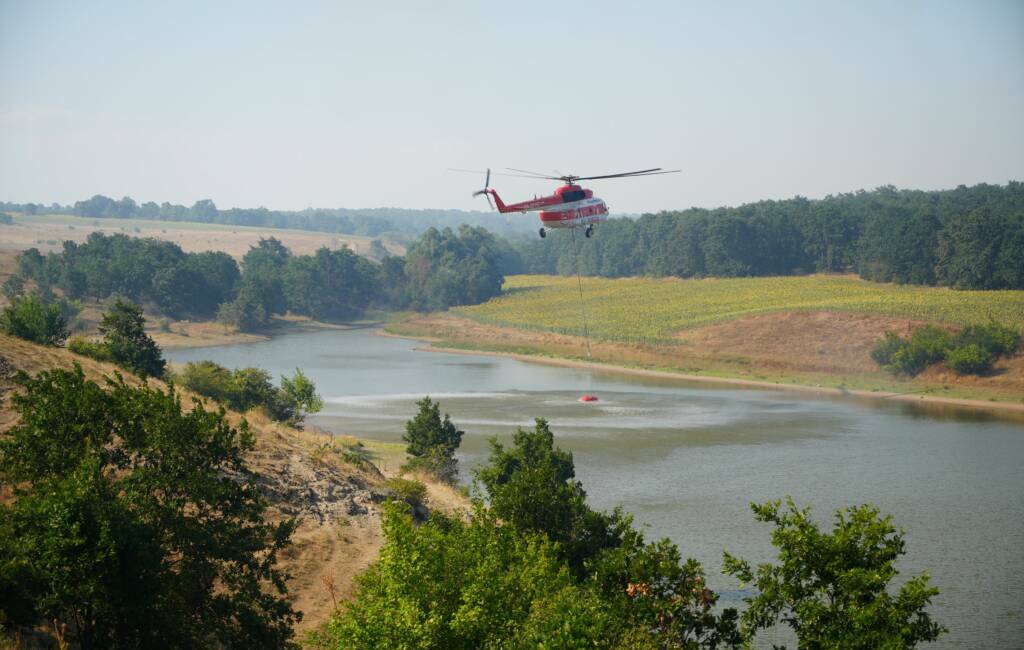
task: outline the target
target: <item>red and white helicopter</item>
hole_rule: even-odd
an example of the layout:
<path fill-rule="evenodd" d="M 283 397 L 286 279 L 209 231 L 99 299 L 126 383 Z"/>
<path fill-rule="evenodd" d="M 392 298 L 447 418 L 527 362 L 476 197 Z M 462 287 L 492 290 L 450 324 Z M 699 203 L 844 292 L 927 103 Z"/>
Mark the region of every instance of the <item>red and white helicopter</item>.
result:
<path fill-rule="evenodd" d="M 589 238 L 593 233 L 595 223 L 606 221 L 608 217 L 608 206 L 602 199 L 595 197 L 590 189 L 583 189 L 576 181 L 618 178 L 627 178 L 652 175 L 676 173 L 681 170 L 664 170 L 657 168 L 621 173 L 592 176 L 582 176 L 570 175 L 554 176 L 512 168 L 506 168 L 516 174 L 495 174 L 498 175 L 564 181 L 564 185 L 556 189 L 552 195 L 535 198 L 517 203 L 505 204 L 494 189 L 489 187 L 491 171 L 487 168 L 484 188 L 473 193 L 473 196 L 485 195 L 492 209 L 497 205 L 497 210 L 501 213 L 540 211 L 539 216 L 542 225 L 539 230 L 540 237 L 545 237 L 547 229 L 556 228 L 573 228 L 585 226 L 585 235 Z M 459 169 L 453 171 L 472 171 Z M 494 204 L 489 199 L 493 196 Z"/>

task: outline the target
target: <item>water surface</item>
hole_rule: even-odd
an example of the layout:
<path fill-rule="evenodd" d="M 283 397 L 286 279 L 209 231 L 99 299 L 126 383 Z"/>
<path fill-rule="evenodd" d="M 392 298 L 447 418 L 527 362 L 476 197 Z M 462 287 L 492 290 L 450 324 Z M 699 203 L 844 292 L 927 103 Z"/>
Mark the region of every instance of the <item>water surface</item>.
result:
<path fill-rule="evenodd" d="M 907 576 L 927 569 L 942 593 L 930 611 L 951 630 L 936 647 L 1014 648 L 1024 646 L 1024 423 L 983 412 L 904 403 L 744 388 L 730 388 L 530 363 L 508 358 L 415 351 L 422 343 L 376 336 L 372 330 L 330 331 L 290 334 L 256 344 L 167 351 L 172 361 L 211 359 L 229 367 L 260 366 L 278 376 L 300 366 L 315 382 L 326 403 L 324 410 L 309 421 L 330 431 L 399 442 L 405 421 L 415 413 L 415 401 L 430 393 L 466 432 L 459 458 L 464 473 L 486 457 L 488 436 L 508 438 L 517 426 L 531 426 L 535 416 L 549 419 L 558 445 L 573 452 L 578 474 L 595 508 L 623 507 L 648 527 L 649 538 L 669 536 L 685 554 L 701 560 L 725 600 L 743 596 L 734 579 L 720 575 L 722 549 L 756 562 L 774 559 L 767 526 L 755 522 L 747 504 L 792 495 L 800 505 L 811 505 L 823 523 L 837 507 L 873 502 L 906 530 L 908 554 L 899 568 Z M 576 400 L 584 391 L 598 394 L 600 402 L 583 405 Z"/>

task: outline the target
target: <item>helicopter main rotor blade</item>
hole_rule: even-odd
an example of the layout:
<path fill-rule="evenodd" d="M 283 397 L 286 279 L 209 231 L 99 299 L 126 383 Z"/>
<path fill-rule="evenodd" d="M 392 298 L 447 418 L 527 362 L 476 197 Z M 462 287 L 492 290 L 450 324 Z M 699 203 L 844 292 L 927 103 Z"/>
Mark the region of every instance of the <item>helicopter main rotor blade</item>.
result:
<path fill-rule="evenodd" d="M 486 170 L 474 170 L 458 168 L 446 168 L 451 171 L 462 173 L 471 173 L 475 174 L 486 173 Z M 511 174 L 496 172 L 492 172 L 491 175 L 497 176 L 527 178 L 535 178 L 534 176 L 530 176 L 519 174 Z"/>
<path fill-rule="evenodd" d="M 510 171 L 517 172 L 530 175 L 530 177 L 543 179 L 554 180 L 562 180 L 562 177 L 539 173 L 526 170 L 511 168 L 505 168 Z"/>
<path fill-rule="evenodd" d="M 682 170 L 672 170 L 662 171 L 661 168 L 654 168 L 652 169 L 630 172 L 595 176 L 579 177 L 574 177 L 578 180 L 591 180 L 600 179 L 621 178 L 641 176 L 677 173 Z"/>

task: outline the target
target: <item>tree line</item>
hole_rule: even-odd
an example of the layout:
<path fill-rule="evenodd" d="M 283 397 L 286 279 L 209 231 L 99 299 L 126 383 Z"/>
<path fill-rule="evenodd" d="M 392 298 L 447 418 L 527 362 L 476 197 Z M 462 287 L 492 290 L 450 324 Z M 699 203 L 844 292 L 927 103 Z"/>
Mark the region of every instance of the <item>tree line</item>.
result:
<path fill-rule="evenodd" d="M 486 212 L 437 209 L 372 208 L 366 209 L 326 208 L 309 208 L 297 211 L 270 210 L 264 207 L 220 209 L 211 199 L 198 200 L 189 206 L 167 202 L 158 203 L 150 201 L 139 203 L 127 196 L 117 199 L 98 194 L 70 205 L 29 203 L 24 204 L 0 202 L 0 209 L 29 215 L 46 214 L 65 214 L 88 218 L 137 219 L 196 222 L 252 227 L 293 229 L 374 237 L 384 236 L 405 243 L 422 234 L 429 228 L 455 228 L 464 223 L 487 228 L 496 233 L 522 233 L 533 230 L 532 225 L 518 220 L 506 221 Z"/>
<path fill-rule="evenodd" d="M 599 226 L 596 238 L 577 242 L 580 273 L 607 277 L 648 276 L 689 278 L 788 275 L 818 272 L 854 272 L 871 281 L 940 285 L 969 289 L 1024 289 L 1024 183 L 1013 181 L 1004 186 L 983 184 L 944 191 L 898 190 L 892 186 L 812 200 L 801 197 L 780 201 L 763 201 L 740 206 L 647 214 L 637 219 L 615 218 Z M 574 274 L 576 261 L 570 233 L 556 231 L 543 242 L 534 238 L 517 242 L 521 272 L 545 274 Z"/>
<path fill-rule="evenodd" d="M 322 248 L 311 255 L 295 255 L 276 238 L 263 239 L 246 253 L 240 264 L 224 252 L 187 253 L 174 243 L 115 234 L 91 233 L 85 243 L 65 242 L 62 252 L 44 255 L 34 248 L 19 254 L 16 271 L 3 288 L 10 299 L 25 294 L 31 281 L 43 293 L 58 290 L 67 299 L 102 299 L 122 297 L 174 318 L 218 318 L 247 332 L 267 327 L 273 315 L 291 313 L 323 320 L 339 320 L 360 317 L 368 308 L 432 310 L 482 302 L 500 293 L 509 246 L 486 230 L 463 225 L 457 231 L 429 229 L 408 247 L 407 256 L 387 258 L 379 265 L 346 249 L 332 250 Z"/>

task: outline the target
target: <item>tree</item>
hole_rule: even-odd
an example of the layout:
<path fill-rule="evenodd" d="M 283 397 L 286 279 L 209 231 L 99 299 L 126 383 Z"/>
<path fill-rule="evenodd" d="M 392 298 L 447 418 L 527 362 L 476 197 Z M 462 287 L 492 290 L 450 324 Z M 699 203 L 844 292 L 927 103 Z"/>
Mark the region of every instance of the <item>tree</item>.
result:
<path fill-rule="evenodd" d="M 287 602 L 283 573 L 275 567 L 277 554 L 287 545 L 295 522 L 265 523 L 266 502 L 257 489 L 257 477 L 248 470 L 242 455 L 254 447 L 245 422 L 236 430 L 225 420 L 223 411 L 206 411 L 200 403 L 185 412 L 175 391 L 128 385 L 121 376 L 106 380 L 106 389 L 86 379 L 77 363 L 73 371 L 50 370 L 33 377 L 20 373 L 15 380 L 21 390 L 10 398 L 21 419 L 0 442 L 0 479 L 13 489 L 15 498 L 0 507 L 0 617 L 10 624 L 27 628 L 56 619 L 67 624 L 74 641 L 83 649 L 101 648 L 286 647 L 297 617 Z"/>
<path fill-rule="evenodd" d="M 107 349 L 113 362 L 144 378 L 149 376 L 162 377 L 167 366 L 159 347 L 144 331 L 145 320 L 142 309 L 139 305 L 127 301 L 117 300 L 102 317 L 102 321 L 98 328 L 104 336 L 103 344 Z"/>
<path fill-rule="evenodd" d="M 280 392 L 284 400 L 288 402 L 294 413 L 288 422 L 299 427 L 307 414 L 319 412 L 323 407 L 323 399 L 316 391 L 315 384 L 297 367 L 293 377 L 282 376 Z"/>
<path fill-rule="evenodd" d="M 586 503 L 586 494 L 580 482 L 576 481 L 572 454 L 554 446 L 552 432 L 543 418 L 538 418 L 533 430 L 518 429 L 513 436 L 513 446 L 507 449 L 495 439 L 490 440 L 491 451 L 488 464 L 476 470 L 476 478 L 486 489 L 491 508 L 497 516 L 522 530 L 545 534 L 559 545 L 564 557 L 577 575 L 585 575 L 585 561 L 597 556 L 604 549 L 616 547 L 621 541 L 623 520 L 618 512 L 608 515 L 594 511 Z"/>
<path fill-rule="evenodd" d="M 921 643 L 937 639 L 945 630 L 933 621 L 925 609 L 939 590 L 929 586 L 927 574 L 910 578 L 893 597 L 887 588 L 897 573 L 893 563 L 905 553 L 904 533 L 895 528 L 890 516 L 880 517 L 878 508 L 867 505 L 836 511 L 832 533 L 824 532 L 810 519 L 810 509 L 798 509 L 790 498 L 785 510 L 779 501 L 750 505 L 757 520 L 775 525 L 771 542 L 779 551 L 780 565 L 762 564 L 754 570 L 748 562 L 724 553 L 724 572 L 754 586 L 759 593 L 746 599 L 749 607 L 741 616 L 742 628 L 747 638 L 753 638 L 757 630 L 770 628 L 783 621 L 795 632 L 801 648 L 912 648 Z"/>
<path fill-rule="evenodd" d="M 432 401 L 428 395 L 416 403 L 419 409 L 417 414 L 406 423 L 406 431 L 402 439 L 407 443 L 406 452 L 415 458 L 410 467 L 411 469 L 422 468 L 444 481 L 454 482 L 457 477 L 457 469 L 455 453 L 461 442 L 464 432 L 458 429 L 446 413 L 441 417 L 439 403 Z"/>
<path fill-rule="evenodd" d="M 391 503 L 384 508 L 383 524 L 386 542 L 375 565 L 357 579 L 357 593 L 344 612 L 336 613 L 314 641 L 319 648 L 438 648 L 535 647 L 540 639 L 554 647 L 583 647 L 584 640 L 597 641 L 617 638 L 621 625 L 598 599 L 573 583 L 550 542 L 542 536 L 528 535 L 500 522 L 484 510 L 479 508 L 468 522 L 435 514 L 423 525 L 416 525 L 403 507 Z"/>
<path fill-rule="evenodd" d="M 10 335 L 48 346 L 62 346 L 68 336 L 67 323 L 59 304 L 47 301 L 38 293 L 33 293 L 23 296 L 15 297 L 0 315 L 0 330 Z"/>
<path fill-rule="evenodd" d="M 251 284 L 243 284 L 234 300 L 222 304 L 217 313 L 217 317 L 220 322 L 236 327 L 239 331 L 246 332 L 257 331 L 266 327 L 269 322 L 269 315 L 257 288 Z"/>

